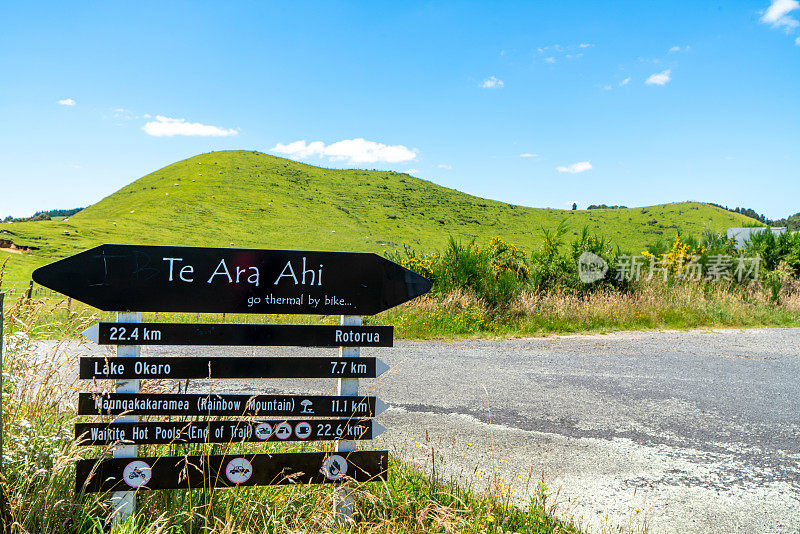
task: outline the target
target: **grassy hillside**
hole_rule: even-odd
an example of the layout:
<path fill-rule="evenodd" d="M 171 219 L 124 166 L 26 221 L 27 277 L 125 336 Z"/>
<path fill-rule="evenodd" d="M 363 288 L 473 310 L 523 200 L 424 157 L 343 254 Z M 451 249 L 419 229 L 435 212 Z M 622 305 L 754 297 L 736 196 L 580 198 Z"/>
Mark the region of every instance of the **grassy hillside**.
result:
<path fill-rule="evenodd" d="M 540 244 L 542 227 L 552 228 L 565 219 L 576 234 L 586 224 L 592 231 L 603 234 L 624 250 L 637 251 L 659 237 L 670 238 L 677 232 L 700 233 L 706 226 L 715 230 L 752 223 L 752 219 L 701 203 L 683 202 L 642 208 L 576 211 L 522 207 L 476 197 L 403 174 L 392 172 L 324 169 L 252 151 L 226 151 L 199 155 L 176 163 L 141 178 L 66 220 L 0 224 L 0 239 L 11 240 L 17 246 L 38 248 L 21 254 L 0 250 L 0 262 L 8 256 L 8 283 L 24 284 L 35 267 L 104 242 L 272 248 L 300 248 L 329 250 L 380 252 L 402 246 L 403 241 L 415 248 L 441 248 L 448 236 L 482 240 L 498 235 L 529 250 Z"/>

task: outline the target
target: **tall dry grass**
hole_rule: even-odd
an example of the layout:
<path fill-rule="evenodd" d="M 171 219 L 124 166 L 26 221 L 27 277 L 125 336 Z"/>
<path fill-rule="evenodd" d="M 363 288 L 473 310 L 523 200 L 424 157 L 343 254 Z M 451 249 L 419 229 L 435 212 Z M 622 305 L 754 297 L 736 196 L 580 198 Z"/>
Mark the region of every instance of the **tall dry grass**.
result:
<path fill-rule="evenodd" d="M 439 298 L 425 297 L 379 315 L 375 323 L 396 325 L 398 337 L 419 338 L 473 336 L 477 337 L 542 335 L 558 333 L 593 332 L 635 329 L 678 329 L 715 327 L 800 326 L 800 283 L 788 278 L 783 284 L 776 300 L 770 289 L 759 283 L 744 285 L 705 283 L 645 282 L 626 292 L 608 289 L 578 294 L 564 291 L 538 293 L 524 292 L 502 309 L 489 306 L 469 292 L 454 291 Z"/>

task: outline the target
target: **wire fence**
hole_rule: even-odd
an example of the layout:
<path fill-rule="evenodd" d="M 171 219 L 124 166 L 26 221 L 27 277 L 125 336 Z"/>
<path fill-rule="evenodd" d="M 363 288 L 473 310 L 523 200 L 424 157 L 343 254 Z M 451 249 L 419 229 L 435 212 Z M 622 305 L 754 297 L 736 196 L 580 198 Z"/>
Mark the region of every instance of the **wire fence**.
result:
<path fill-rule="evenodd" d="M 58 299 L 67 298 L 66 296 L 60 293 L 44 287 L 33 284 L 26 286 L 21 286 L 17 285 L 13 286 L 8 286 L 4 285 L 0 286 L 0 292 L 5 294 L 7 299 L 18 298 L 21 296 L 25 296 L 32 299 L 39 298 L 54 298 Z"/>

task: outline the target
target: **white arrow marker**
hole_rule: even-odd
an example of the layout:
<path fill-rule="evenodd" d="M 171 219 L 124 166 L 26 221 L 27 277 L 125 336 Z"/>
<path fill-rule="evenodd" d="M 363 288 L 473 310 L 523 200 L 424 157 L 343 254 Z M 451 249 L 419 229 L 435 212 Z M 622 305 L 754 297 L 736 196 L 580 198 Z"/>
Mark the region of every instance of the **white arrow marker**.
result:
<path fill-rule="evenodd" d="M 376 371 L 375 376 L 378 377 L 380 376 L 390 368 L 388 365 L 381 360 L 376 358 Z"/>
<path fill-rule="evenodd" d="M 378 423 L 374 421 L 372 421 L 372 439 L 374 439 L 381 434 L 387 430 L 385 427 Z"/>
<path fill-rule="evenodd" d="M 376 398 L 375 403 L 375 409 L 374 416 L 376 416 L 388 409 L 389 405 L 384 402 L 378 398 Z"/>
<path fill-rule="evenodd" d="M 96 343 L 98 343 L 99 337 L 99 323 L 96 323 L 88 328 L 84 331 L 82 333 L 83 336 Z"/>

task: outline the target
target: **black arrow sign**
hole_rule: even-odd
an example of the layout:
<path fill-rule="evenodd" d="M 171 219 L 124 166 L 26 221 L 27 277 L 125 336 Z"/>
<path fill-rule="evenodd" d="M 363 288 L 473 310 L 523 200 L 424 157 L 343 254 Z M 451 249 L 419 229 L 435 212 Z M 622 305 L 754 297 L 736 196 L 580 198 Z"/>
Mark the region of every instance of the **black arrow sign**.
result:
<path fill-rule="evenodd" d="M 355 451 L 344 453 L 327 453 L 323 452 L 198 456 L 122 458 L 102 460 L 95 459 L 79 460 L 76 465 L 76 493 L 85 492 L 180 489 L 241 486 L 253 486 L 342 482 L 349 480 L 364 482 L 383 480 L 388 469 L 388 451 Z"/>
<path fill-rule="evenodd" d="M 79 367 L 79 375 L 81 379 L 101 378 L 106 379 L 137 379 L 234 378 L 375 378 L 388 370 L 388 366 L 379 359 L 372 357 L 193 357 L 140 357 L 136 358 L 120 357 L 81 357 Z"/>
<path fill-rule="evenodd" d="M 190 312 L 372 315 L 400 304 L 425 293 L 432 287 L 430 281 L 375 254 L 359 253 L 180 247 L 105 244 L 37 269 L 32 275 L 35 282 L 103 310 L 116 311 Z"/>
<path fill-rule="evenodd" d="M 391 347 L 393 343 L 393 326 L 340 326 L 318 325 L 262 325 L 240 324 L 124 323 L 111 323 L 101 322 L 84 331 L 83 335 L 97 343 L 105 345 L 208 345 L 245 346 L 306 346 L 321 347 L 344 346 L 368 346 Z"/>
<path fill-rule="evenodd" d="M 79 393 L 78 400 L 78 415 L 171 415 L 194 416 L 200 415 L 219 416 L 304 417 L 332 417 L 361 418 L 374 417 L 386 409 L 387 405 L 375 397 L 315 396 L 291 395 L 257 395 L 235 394 L 214 395 L 202 394 L 189 394 L 107 393 L 103 394 Z"/>
<path fill-rule="evenodd" d="M 369 419 L 310 419 L 306 420 L 239 420 L 172 422 L 75 423 L 75 439 L 82 445 L 107 445 L 119 442 L 144 444 L 256 442 L 275 441 L 319 441 L 343 439 L 350 440 L 372 440 L 386 429 L 381 425 Z"/>

